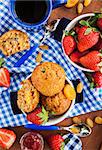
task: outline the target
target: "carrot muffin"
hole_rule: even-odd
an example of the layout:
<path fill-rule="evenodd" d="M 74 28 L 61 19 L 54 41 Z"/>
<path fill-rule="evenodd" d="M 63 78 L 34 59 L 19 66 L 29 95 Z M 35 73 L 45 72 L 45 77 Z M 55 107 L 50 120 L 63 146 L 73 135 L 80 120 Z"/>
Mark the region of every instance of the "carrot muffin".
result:
<path fill-rule="evenodd" d="M 46 110 L 50 111 L 53 115 L 60 115 L 66 112 L 70 106 L 71 102 L 71 101 L 66 98 L 63 93 L 63 91 L 60 92 L 54 96 L 45 98 L 45 100 L 43 97 L 42 102 L 42 104 L 45 106 Z"/>
<path fill-rule="evenodd" d="M 65 73 L 63 68 L 59 65 L 55 63 L 51 62 L 45 62 L 41 64 L 36 67 L 33 72 L 31 78 L 32 83 L 37 90 L 42 94 L 46 96 L 53 96 L 58 93 L 63 89 L 65 82 Z"/>
<path fill-rule="evenodd" d="M 18 98 L 17 103 L 19 108 L 25 112 L 30 112 L 34 110 L 37 106 L 39 102 L 39 95 L 38 91 L 34 88 L 30 80 L 26 79 L 28 80 L 23 81 L 23 83 L 21 84 L 23 84 L 22 88 L 18 91 Z"/>
<path fill-rule="evenodd" d="M 3 53 L 7 56 L 9 56 L 16 53 L 17 52 L 19 52 L 30 48 L 30 44 L 29 39 L 27 34 L 21 31 L 17 30 L 11 30 L 3 34 L 0 38 L 0 51 L 1 49 Z"/>

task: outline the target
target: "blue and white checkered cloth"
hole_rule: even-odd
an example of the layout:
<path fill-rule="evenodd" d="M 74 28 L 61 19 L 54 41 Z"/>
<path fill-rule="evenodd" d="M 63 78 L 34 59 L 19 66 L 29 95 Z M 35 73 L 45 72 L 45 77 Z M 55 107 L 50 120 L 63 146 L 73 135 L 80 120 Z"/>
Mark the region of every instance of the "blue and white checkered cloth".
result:
<path fill-rule="evenodd" d="M 34 68 L 38 65 L 35 60 L 36 56 L 37 55 L 39 51 L 43 54 L 43 62 L 46 61 L 56 62 L 57 63 L 63 67 L 66 73 L 67 77 L 71 80 L 80 78 L 80 79 L 84 85 L 84 101 L 81 103 L 75 104 L 75 105 L 70 114 L 68 117 L 76 116 L 77 115 L 84 114 L 88 112 L 99 110 L 102 110 L 102 90 L 100 90 L 100 94 L 98 90 L 99 89 L 90 89 L 88 81 L 86 77 L 82 71 L 75 68 L 71 65 L 65 57 L 62 50 L 61 45 L 62 44 L 58 42 L 51 38 L 47 39 L 43 42 L 49 46 L 49 50 L 40 50 L 38 47 L 36 50 L 24 63 L 19 69 L 13 67 L 15 62 L 27 51 L 20 52 L 13 55 L 9 57 L 5 57 L 0 51 L 0 57 L 4 57 L 6 62 L 6 66 L 13 74 L 11 78 L 11 85 L 9 89 L 4 88 L 0 86 L 0 127 L 14 126 L 18 126 L 27 124 L 28 123 L 25 116 L 21 114 L 14 115 L 11 107 L 10 98 L 10 92 L 13 91 L 17 91 L 20 87 L 20 82 L 30 75 Z M 8 10 L 9 4 L 8 0 L 0 0 L 0 35 L 1 35 L 7 31 L 12 29 L 16 29 L 21 30 L 27 33 L 30 39 L 31 45 L 32 46 L 34 46 L 34 43 L 38 43 L 43 36 L 45 31 L 41 28 L 36 29 L 32 30 L 27 30 L 21 27 L 15 23 L 10 15 L 9 8 Z"/>
<path fill-rule="evenodd" d="M 80 139 L 80 138 L 73 134 L 70 133 L 63 136 L 63 138 L 64 140 L 68 138 L 68 140 L 69 140 L 67 144 L 65 145 L 64 150 L 82 150 L 82 143 Z"/>

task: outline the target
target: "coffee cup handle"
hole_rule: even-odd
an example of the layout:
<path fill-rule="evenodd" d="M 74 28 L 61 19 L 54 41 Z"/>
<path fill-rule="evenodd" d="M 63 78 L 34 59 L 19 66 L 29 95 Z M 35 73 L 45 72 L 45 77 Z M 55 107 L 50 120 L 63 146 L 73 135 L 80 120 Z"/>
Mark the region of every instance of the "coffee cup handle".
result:
<path fill-rule="evenodd" d="M 54 9 L 60 7 L 62 5 L 67 3 L 67 0 L 52 0 L 52 9 Z"/>

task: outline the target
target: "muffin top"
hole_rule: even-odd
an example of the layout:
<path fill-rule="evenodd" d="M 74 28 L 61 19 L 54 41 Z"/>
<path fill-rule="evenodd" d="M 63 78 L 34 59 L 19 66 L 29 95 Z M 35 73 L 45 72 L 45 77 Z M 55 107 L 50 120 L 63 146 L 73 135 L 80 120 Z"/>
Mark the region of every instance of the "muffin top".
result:
<path fill-rule="evenodd" d="M 58 93 L 62 90 L 65 84 L 65 72 L 63 68 L 59 65 L 55 63 L 51 62 L 45 62 L 41 64 L 36 67 L 33 72 L 31 78 L 32 83 L 37 90 L 42 94 L 46 96 L 53 96 Z"/>

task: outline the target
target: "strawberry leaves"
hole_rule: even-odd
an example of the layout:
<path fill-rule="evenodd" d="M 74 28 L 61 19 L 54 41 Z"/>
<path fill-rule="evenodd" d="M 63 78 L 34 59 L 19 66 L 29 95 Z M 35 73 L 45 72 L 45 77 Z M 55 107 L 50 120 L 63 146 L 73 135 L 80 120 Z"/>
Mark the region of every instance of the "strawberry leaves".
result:
<path fill-rule="evenodd" d="M 41 118 L 41 123 L 42 121 L 44 125 L 48 120 L 48 113 L 42 105 L 42 112 L 36 115 L 40 118 Z"/>
<path fill-rule="evenodd" d="M 90 34 L 90 33 L 93 29 L 90 25 L 88 21 L 83 20 L 82 19 L 79 23 L 84 26 L 87 26 L 88 27 L 85 32 L 84 35 L 86 35 Z"/>
<path fill-rule="evenodd" d="M 65 144 L 63 141 L 60 148 L 60 150 L 64 150 Z"/>
<path fill-rule="evenodd" d="M 92 30 L 92 28 L 87 28 L 84 34 L 84 35 L 88 35 Z"/>
<path fill-rule="evenodd" d="M 1 68 L 4 64 L 4 58 L 0 58 L 0 66 Z"/>
<path fill-rule="evenodd" d="M 101 14 L 96 14 L 95 16 L 91 17 L 90 16 L 87 20 L 83 20 L 79 21 L 79 24 L 83 26 L 87 26 L 88 27 L 84 35 L 88 35 L 92 30 L 95 32 L 99 32 L 99 30 L 95 27 L 93 27 L 95 24 L 97 20 L 100 15 Z"/>
<path fill-rule="evenodd" d="M 69 31 L 65 30 L 65 32 L 64 30 L 65 36 L 72 35 L 70 36 L 75 36 L 76 34 L 77 33 L 73 30 Z"/>
<path fill-rule="evenodd" d="M 36 108 L 33 112 L 27 114 L 27 120 L 35 124 L 40 125 L 45 124 L 48 120 L 48 111 L 45 110 L 43 106 L 41 107 Z"/>
<path fill-rule="evenodd" d="M 93 17 L 98 18 L 102 18 L 102 13 L 95 13 L 95 16 Z"/>
<path fill-rule="evenodd" d="M 92 82 L 91 81 L 90 86 L 91 89 L 95 88 L 95 84 L 96 83 Z"/>
<path fill-rule="evenodd" d="M 90 27 L 90 25 L 88 21 L 82 20 L 78 22 L 81 24 L 81 25 Z"/>

